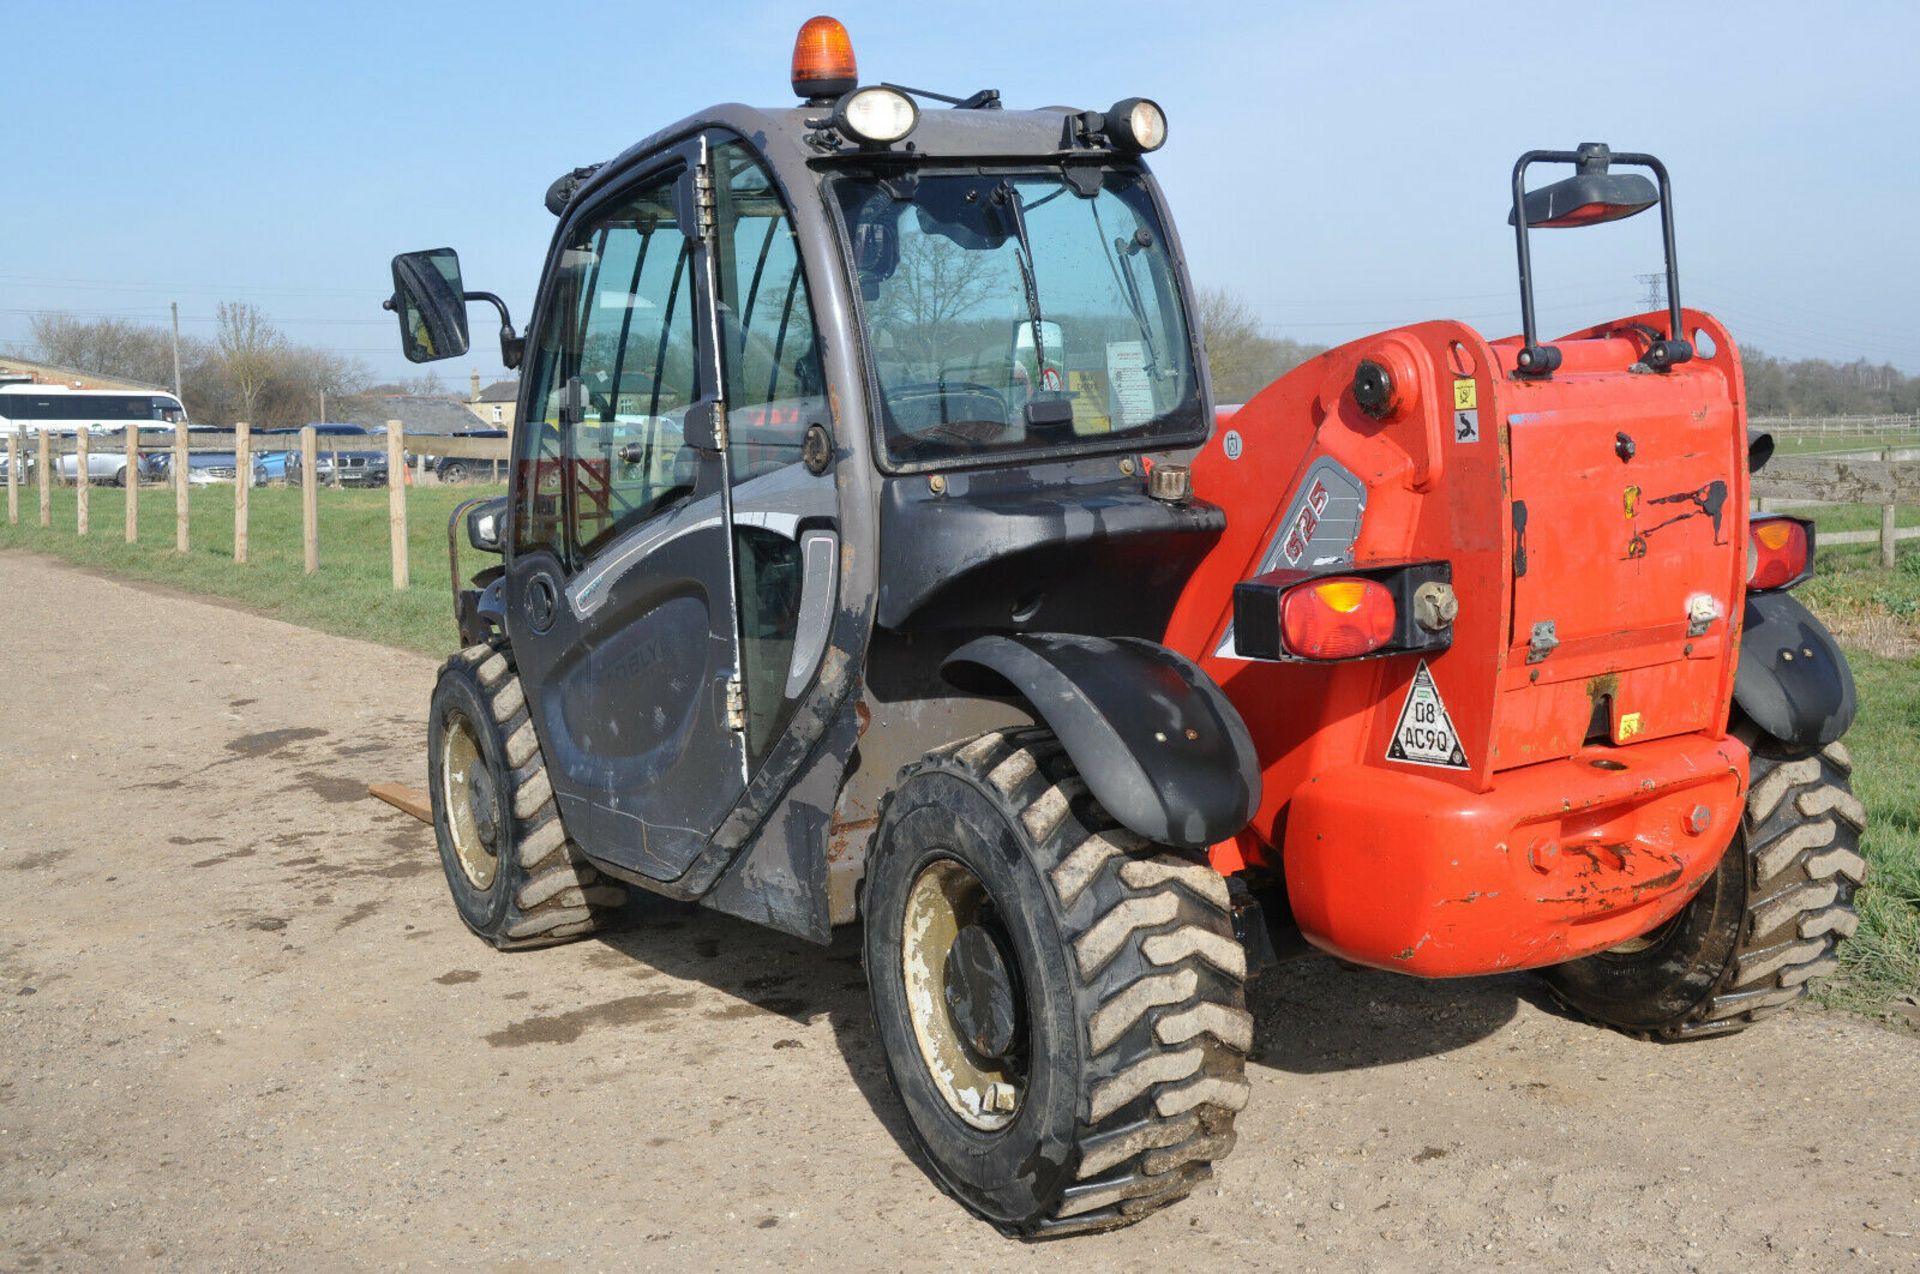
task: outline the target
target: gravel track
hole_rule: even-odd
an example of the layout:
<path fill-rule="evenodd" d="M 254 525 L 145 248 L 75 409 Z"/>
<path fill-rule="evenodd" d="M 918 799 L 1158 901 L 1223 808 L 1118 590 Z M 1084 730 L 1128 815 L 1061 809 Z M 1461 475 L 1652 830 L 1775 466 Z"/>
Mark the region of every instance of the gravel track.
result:
<path fill-rule="evenodd" d="M 427 828 L 363 796 L 369 780 L 425 781 L 424 718 L 436 662 L 8 552 L 0 560 L 10 659 L 0 718 L 0 1269 L 454 1267 L 512 1269 L 931 1268 L 1660 1269 L 1913 1268 L 1920 1263 L 1920 1039 L 1802 1006 L 1739 1037 L 1662 1047 L 1573 1022 L 1522 976 L 1430 985 L 1307 958 L 1257 980 L 1248 991 L 1257 1026 L 1237 1150 L 1193 1197 L 1127 1231 L 1034 1246 L 1005 1241 L 943 1197 L 911 1159 L 871 1029 L 854 933 L 823 950 L 696 909 L 651 903 L 630 931 L 549 950 L 498 954 L 468 934 L 451 908 Z"/>

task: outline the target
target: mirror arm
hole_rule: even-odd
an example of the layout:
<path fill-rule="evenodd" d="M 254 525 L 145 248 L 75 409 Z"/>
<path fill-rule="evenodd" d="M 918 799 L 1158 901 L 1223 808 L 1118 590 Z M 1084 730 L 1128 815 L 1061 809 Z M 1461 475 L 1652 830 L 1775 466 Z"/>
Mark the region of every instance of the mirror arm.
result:
<path fill-rule="evenodd" d="M 1526 377 L 1550 375 L 1561 363 L 1561 353 L 1556 347 L 1538 345 L 1525 200 L 1524 175 L 1530 164 L 1537 162 L 1583 164 L 1587 157 L 1581 153 L 1537 150 L 1524 153 L 1515 164 L 1512 176 L 1513 208 L 1522 310 L 1523 344 L 1516 357 L 1515 374 Z M 1652 154 L 1617 152 L 1605 155 L 1608 163 L 1648 168 L 1657 176 L 1667 283 L 1669 328 L 1667 338 L 1653 340 L 1644 357 L 1646 365 L 1659 372 L 1693 359 L 1692 343 L 1684 337 L 1678 281 L 1676 245 L 1669 176 L 1665 165 Z"/>
<path fill-rule="evenodd" d="M 467 291 L 462 294 L 463 301 L 484 301 L 493 305 L 499 313 L 501 324 L 499 337 L 503 365 L 510 370 L 519 368 L 524 351 L 525 338 L 517 334 L 511 321 L 509 311 L 503 300 L 494 293 L 483 291 Z"/>
<path fill-rule="evenodd" d="M 1538 345 L 1532 282 L 1527 218 L 1524 203 L 1524 175 L 1530 163 L 1543 160 L 1574 161 L 1575 156 L 1563 152 L 1529 151 L 1520 156 L 1513 169 L 1512 186 L 1523 330 L 1523 344 L 1517 355 L 1516 373 L 1523 376 L 1544 376 L 1550 374 L 1560 363 L 1560 352 L 1555 348 Z"/>
<path fill-rule="evenodd" d="M 1692 343 L 1684 336 L 1678 277 L 1675 231 L 1669 177 L 1666 166 L 1654 155 L 1641 153 L 1614 154 L 1613 162 L 1646 167 L 1655 174 L 1658 186 L 1661 217 L 1669 316 L 1668 338 L 1649 351 L 1648 362 L 1659 369 L 1690 360 L 1693 355 Z"/>

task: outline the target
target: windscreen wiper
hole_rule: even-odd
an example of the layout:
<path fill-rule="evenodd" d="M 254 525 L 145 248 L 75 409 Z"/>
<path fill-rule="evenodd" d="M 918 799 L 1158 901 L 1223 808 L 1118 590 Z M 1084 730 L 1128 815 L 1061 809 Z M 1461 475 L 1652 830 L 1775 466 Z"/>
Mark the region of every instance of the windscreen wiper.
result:
<path fill-rule="evenodd" d="M 1144 370 L 1150 379 L 1159 379 L 1157 346 L 1147 317 L 1145 305 L 1133 268 L 1132 257 L 1147 245 L 1139 242 L 1138 235 L 1150 233 L 1142 227 L 1131 239 L 1107 238 L 1097 204 L 1092 204 L 1091 209 L 1098 233 L 1110 265 L 1120 283 L 1143 340 L 1145 357 Z"/>
<path fill-rule="evenodd" d="M 1072 423 L 1071 399 L 1044 390 L 1046 359 L 1043 331 L 1043 316 L 1024 211 L 1018 192 L 1010 180 L 1003 179 L 994 189 L 991 196 L 993 202 L 1006 206 L 1017 241 L 1016 260 L 1019 267 L 1029 313 L 1036 360 L 1036 387 L 1025 408 L 1026 421 L 1033 426 L 1058 425 Z"/>

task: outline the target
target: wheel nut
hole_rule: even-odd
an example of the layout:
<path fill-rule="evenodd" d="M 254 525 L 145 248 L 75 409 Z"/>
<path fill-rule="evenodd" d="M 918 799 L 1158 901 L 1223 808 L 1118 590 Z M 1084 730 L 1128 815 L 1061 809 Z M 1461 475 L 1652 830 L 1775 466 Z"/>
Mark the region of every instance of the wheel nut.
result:
<path fill-rule="evenodd" d="M 1684 827 L 1689 834 L 1696 836 L 1702 835 L 1708 828 L 1712 821 L 1712 811 L 1707 805 L 1696 805 L 1684 821 Z"/>
<path fill-rule="evenodd" d="M 1018 1104 L 1016 1092 L 1012 1085 L 1002 1082 L 995 1082 L 989 1085 L 985 1099 L 987 1109 L 996 1112 L 1010 1112 L 1016 1109 Z"/>

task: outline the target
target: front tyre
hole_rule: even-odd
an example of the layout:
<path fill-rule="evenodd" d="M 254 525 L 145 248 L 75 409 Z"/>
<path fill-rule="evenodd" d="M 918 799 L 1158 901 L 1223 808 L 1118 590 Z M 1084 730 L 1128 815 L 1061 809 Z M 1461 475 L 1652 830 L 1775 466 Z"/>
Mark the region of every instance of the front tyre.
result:
<path fill-rule="evenodd" d="M 1007 1233 L 1033 1237 L 1122 1226 L 1190 1193 L 1234 1143 L 1233 1121 L 1249 1095 L 1244 1069 L 1253 1023 L 1244 1006 L 1245 955 L 1233 934 L 1226 884 L 1200 854 L 1153 845 L 1117 826 L 1094 801 L 1059 743 L 1044 729 L 996 732 L 940 750 L 910 769 L 886 803 L 871 852 L 865 899 L 865 960 L 881 1042 L 916 1142 L 944 1190 Z"/>
<path fill-rule="evenodd" d="M 1671 1039 L 1738 1031 L 1803 997 L 1812 981 L 1839 969 L 1838 947 L 1859 925 L 1852 898 L 1867 869 L 1858 847 L 1865 811 L 1850 789 L 1850 755 L 1838 741 L 1816 752 L 1794 751 L 1776 739 L 1752 738 L 1751 780 L 1745 816 L 1720 865 L 1684 910 L 1654 932 L 1632 943 L 1545 971 L 1546 983 L 1563 1003 L 1597 1022 L 1651 1038 Z"/>
<path fill-rule="evenodd" d="M 451 658 L 442 669 L 431 703 L 429 729 L 429 790 L 440 857 L 458 911 L 469 928 L 500 949 L 541 946 L 583 936 L 613 924 L 626 900 L 625 886 L 599 876 L 565 835 L 521 684 L 504 651 L 480 643 Z"/>

